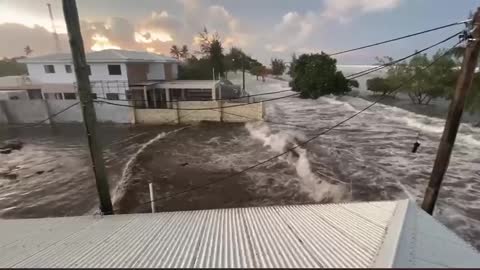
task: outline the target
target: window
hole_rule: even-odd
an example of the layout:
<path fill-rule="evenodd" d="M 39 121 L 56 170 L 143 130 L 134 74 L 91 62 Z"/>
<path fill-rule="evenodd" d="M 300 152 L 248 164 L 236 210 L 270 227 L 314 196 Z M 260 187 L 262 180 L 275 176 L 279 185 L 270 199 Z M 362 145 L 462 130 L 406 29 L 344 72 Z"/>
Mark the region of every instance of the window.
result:
<path fill-rule="evenodd" d="M 119 100 L 119 94 L 117 93 L 107 93 L 106 96 L 108 100 Z"/>
<path fill-rule="evenodd" d="M 92 100 L 93 99 L 97 99 L 97 94 L 95 93 L 91 93 Z"/>
<path fill-rule="evenodd" d="M 121 66 L 119 65 L 108 65 L 108 69 L 109 75 L 121 75 Z"/>
<path fill-rule="evenodd" d="M 19 97 L 17 96 L 10 96 L 9 99 L 12 100 L 19 100 Z"/>
<path fill-rule="evenodd" d="M 66 73 L 72 73 L 72 69 L 71 65 L 65 65 L 65 69 Z"/>
<path fill-rule="evenodd" d="M 38 99 L 42 99 L 42 93 L 40 89 L 29 89 L 28 91 L 27 89 L 27 94 L 29 99 L 32 100 Z"/>
<path fill-rule="evenodd" d="M 91 75 L 91 69 L 90 65 L 87 65 L 87 69 L 88 75 Z"/>
<path fill-rule="evenodd" d="M 44 65 L 45 74 L 46 73 L 55 73 L 55 70 L 54 65 Z"/>
<path fill-rule="evenodd" d="M 54 98 L 58 100 L 63 100 L 63 96 L 62 93 L 54 93 Z"/>
<path fill-rule="evenodd" d="M 74 93 L 63 93 L 64 97 L 64 99 L 68 100 L 72 100 L 76 99 L 76 94 Z"/>

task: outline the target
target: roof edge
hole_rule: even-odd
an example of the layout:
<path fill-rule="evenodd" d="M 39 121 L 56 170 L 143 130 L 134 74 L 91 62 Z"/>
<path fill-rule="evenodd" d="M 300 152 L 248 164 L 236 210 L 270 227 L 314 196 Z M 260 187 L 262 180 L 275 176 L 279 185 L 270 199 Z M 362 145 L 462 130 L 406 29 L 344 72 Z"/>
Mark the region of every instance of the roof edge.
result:
<path fill-rule="evenodd" d="M 394 213 L 386 229 L 384 240 L 381 246 L 373 263 L 372 268 L 391 268 L 393 267 L 397 257 L 399 249 L 399 245 L 402 233 L 404 232 L 405 222 L 408 210 L 411 206 L 411 201 L 408 199 L 397 201 L 397 205 Z"/>
<path fill-rule="evenodd" d="M 96 59 L 92 60 L 86 59 L 87 63 L 178 63 L 178 61 L 170 60 L 146 60 L 126 59 L 122 60 L 116 59 Z M 33 59 L 31 60 L 27 59 L 17 60 L 18 63 L 31 64 L 45 64 L 49 63 L 53 64 L 58 63 L 56 64 L 61 64 L 68 63 L 72 65 L 73 61 L 72 59 L 58 60 L 37 60 Z"/>

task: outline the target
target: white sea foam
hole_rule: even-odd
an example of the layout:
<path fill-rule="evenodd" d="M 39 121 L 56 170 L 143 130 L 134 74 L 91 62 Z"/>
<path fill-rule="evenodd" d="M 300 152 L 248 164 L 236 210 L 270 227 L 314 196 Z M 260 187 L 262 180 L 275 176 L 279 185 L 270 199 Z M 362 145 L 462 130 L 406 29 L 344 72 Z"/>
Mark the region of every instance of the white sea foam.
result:
<path fill-rule="evenodd" d="M 297 147 L 294 151 L 297 155 L 288 154 L 285 159 L 290 164 L 294 167 L 299 178 L 301 190 L 310 196 L 314 201 L 321 201 L 327 199 L 331 200 L 335 202 L 341 200 L 346 192 L 346 187 L 342 184 L 339 185 L 330 183 L 322 179 L 313 172 L 312 171 L 307 151 L 301 147 Z M 294 133 L 280 132 L 276 133 L 272 133 L 270 129 L 267 125 L 255 123 L 247 123 L 246 126 L 252 137 L 263 142 L 265 146 L 270 147 L 274 152 L 281 153 L 294 146 L 298 138 Z"/>

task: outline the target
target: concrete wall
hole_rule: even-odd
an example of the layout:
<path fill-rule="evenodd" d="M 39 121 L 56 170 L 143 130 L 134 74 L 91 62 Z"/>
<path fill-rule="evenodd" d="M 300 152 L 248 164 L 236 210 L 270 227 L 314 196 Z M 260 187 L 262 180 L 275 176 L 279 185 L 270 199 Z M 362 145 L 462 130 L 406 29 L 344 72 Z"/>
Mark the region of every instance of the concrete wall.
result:
<path fill-rule="evenodd" d="M 220 121 L 221 117 L 220 113 L 221 109 L 214 110 L 179 110 L 180 123 L 187 123 L 203 121 Z M 185 102 L 183 101 L 178 103 L 179 108 L 211 108 L 220 107 L 221 103 L 217 101 L 189 101 Z"/>
<path fill-rule="evenodd" d="M 135 123 L 134 109 L 129 107 L 116 106 L 108 104 L 102 103 L 96 103 L 95 108 L 97 117 L 97 121 L 102 122 L 125 123 L 131 123 L 131 124 Z M 120 104 L 128 105 L 130 103 L 127 101 L 115 101 L 115 103 Z"/>
<path fill-rule="evenodd" d="M 135 119 L 136 123 L 141 124 L 150 124 L 148 125 L 157 124 L 178 124 L 178 115 L 176 110 L 162 109 L 135 109 Z"/>
<path fill-rule="evenodd" d="M 48 117 L 46 103 L 42 100 L 12 100 L 10 101 L 4 101 L 3 103 L 4 111 L 0 113 L 4 113 L 9 123 L 33 123 L 41 121 Z"/>
<path fill-rule="evenodd" d="M 223 107 L 234 106 L 236 107 L 223 108 L 223 112 L 222 116 L 224 122 L 246 122 L 256 120 L 262 120 L 264 115 L 264 108 L 263 103 L 258 103 L 250 104 L 243 106 L 235 106 L 239 103 L 229 103 L 225 102 Z"/>
<path fill-rule="evenodd" d="M 177 103 L 172 103 L 172 109 L 136 109 L 135 112 L 136 123 L 143 124 L 163 124 L 190 123 L 204 121 L 243 122 L 262 120 L 264 113 L 262 103 L 251 104 L 231 103 L 224 103 L 223 107 L 238 105 L 245 105 L 228 108 L 219 109 L 220 102 L 216 101 L 194 101 L 190 102 L 178 102 L 178 108 L 216 108 L 211 110 L 177 110 Z"/>
<path fill-rule="evenodd" d="M 222 106 L 220 101 L 193 101 L 191 102 L 179 102 L 179 108 L 215 108 L 211 110 L 177 110 L 177 103 L 173 103 L 171 109 L 133 109 L 133 108 L 102 103 L 95 103 L 96 114 L 98 122 L 128 123 L 149 124 L 167 124 L 188 123 L 204 121 L 245 122 L 263 119 L 263 103 L 252 104 L 230 103 L 224 103 L 222 107 L 235 106 L 235 107 L 219 109 L 218 106 Z M 13 124 L 36 123 L 44 120 L 51 116 L 78 102 L 78 100 L 14 100 L 10 101 L 0 101 L 0 124 Z M 83 121 L 80 104 L 78 104 L 52 118 L 53 123 L 79 123 Z M 122 104 L 127 105 L 128 101 L 113 101 L 117 104 Z"/>
<path fill-rule="evenodd" d="M 45 73 L 44 64 L 27 64 L 29 76 L 33 84 L 57 84 L 55 83 L 64 84 L 73 84 L 76 80 L 74 71 L 73 64 L 69 63 L 70 64 L 61 63 L 63 64 L 52 64 L 55 69 L 55 73 Z M 91 71 L 90 80 L 128 80 L 126 65 L 122 63 L 91 63 L 90 66 Z M 109 64 L 121 66 L 121 75 L 109 75 L 108 70 L 108 66 Z M 72 69 L 72 73 L 67 73 L 65 69 L 65 65 L 71 65 Z"/>
<path fill-rule="evenodd" d="M 84 121 L 82 117 L 80 104 L 79 104 L 63 112 L 52 118 L 52 122 L 57 123 L 80 123 Z M 78 102 L 78 100 L 49 100 L 44 103 L 48 106 L 49 112 L 47 111 L 43 114 L 43 119 L 47 119 L 48 115 L 53 115 Z"/>
<path fill-rule="evenodd" d="M 9 100 L 13 99 L 22 100 L 28 100 L 28 95 L 26 91 L 0 91 L 0 100 Z"/>
<path fill-rule="evenodd" d="M 42 121 L 52 115 L 53 115 L 78 102 L 78 100 L 28 100 L 24 101 L 20 100 L 15 100 L 11 101 L 0 101 L 0 123 L 5 124 L 12 124 L 35 123 Z M 124 107 L 98 103 L 99 104 L 95 104 L 96 113 L 98 122 L 129 123 L 133 123 L 134 121 L 133 109 L 128 107 Z M 55 123 L 79 123 L 83 121 L 80 104 L 79 104 L 59 114 L 51 119 Z M 128 104 L 128 102 L 118 101 L 115 103 L 124 104 Z"/>

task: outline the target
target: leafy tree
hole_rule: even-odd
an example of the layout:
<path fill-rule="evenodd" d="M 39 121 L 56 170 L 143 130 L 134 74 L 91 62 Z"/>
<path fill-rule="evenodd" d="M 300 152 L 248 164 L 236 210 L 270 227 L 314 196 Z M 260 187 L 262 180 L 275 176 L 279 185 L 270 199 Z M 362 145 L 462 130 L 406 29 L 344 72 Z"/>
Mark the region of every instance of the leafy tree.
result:
<path fill-rule="evenodd" d="M 18 59 L 21 59 L 26 57 L 15 57 L 10 59 L 8 58 L 3 58 L 0 62 L 0 77 L 6 76 L 10 76 L 21 75 L 27 74 L 27 69 L 26 64 L 20 63 L 17 62 Z"/>
<path fill-rule="evenodd" d="M 302 54 L 296 62 L 294 72 L 295 76 L 292 83 L 292 90 L 299 92 L 302 98 L 311 98 L 315 99 L 321 96 L 331 94 L 340 95 L 351 91 L 348 81 L 341 72 L 336 70 L 336 60 L 333 58 L 322 52 L 321 54 Z"/>
<path fill-rule="evenodd" d="M 184 62 L 179 65 L 178 72 L 178 78 L 184 80 L 212 80 L 212 75 L 211 64 L 209 59 L 205 58 L 198 59 L 193 55 Z"/>
<path fill-rule="evenodd" d="M 171 56 L 176 58 L 179 59 L 181 54 L 180 50 L 177 45 L 172 45 L 171 50 L 170 48 L 170 52 Z"/>
<path fill-rule="evenodd" d="M 275 58 L 271 60 L 271 64 L 272 74 L 277 76 L 283 74 L 286 68 L 284 61 L 281 59 L 280 59 Z"/>
<path fill-rule="evenodd" d="M 359 82 L 357 80 L 351 79 L 352 80 L 348 80 L 348 83 L 350 87 L 359 88 Z"/>
<path fill-rule="evenodd" d="M 200 43 L 200 53 L 204 58 L 208 58 L 211 63 L 211 68 L 214 68 L 215 74 L 219 74 L 219 77 L 222 77 L 224 74 L 224 59 L 223 48 L 219 34 L 217 33 L 210 35 L 206 27 L 204 27 L 203 31 L 198 34 L 198 39 Z"/>
<path fill-rule="evenodd" d="M 184 59 L 187 59 L 189 56 L 189 51 L 187 45 L 183 45 L 179 53 L 179 56 Z"/>
<path fill-rule="evenodd" d="M 387 80 L 388 79 L 377 77 L 373 78 L 366 81 L 367 87 L 367 89 L 376 93 L 381 93 L 379 94 L 385 95 L 392 89 L 389 84 Z"/>
<path fill-rule="evenodd" d="M 442 97 L 448 97 L 453 90 L 457 71 L 454 70 L 455 63 L 451 57 L 442 57 L 445 51 L 439 50 L 431 59 L 425 54 L 420 54 L 412 57 L 410 61 L 391 66 L 387 72 L 387 83 L 392 89 L 400 87 L 399 90 L 406 93 L 414 104 L 429 104 L 433 98 Z M 433 59 L 437 59 L 435 64 L 431 65 Z"/>
<path fill-rule="evenodd" d="M 295 68 L 295 64 L 297 60 L 297 57 L 295 53 L 292 54 L 292 55 L 290 64 L 288 73 L 292 78 L 295 77 L 295 71 L 294 73 Z"/>
<path fill-rule="evenodd" d="M 242 69 L 242 63 L 245 64 L 248 60 L 248 58 L 242 50 L 238 48 L 234 47 L 232 47 L 229 53 L 224 57 L 228 60 L 230 68 L 230 69 L 227 70 L 232 70 L 236 71 Z"/>
<path fill-rule="evenodd" d="M 210 46 L 210 60 L 215 71 L 215 74 L 219 74 L 219 77 L 222 77 L 224 74 L 224 61 L 223 48 L 221 43 L 219 39 L 214 39 L 216 40 L 213 40 Z"/>
<path fill-rule="evenodd" d="M 257 81 L 259 77 L 262 77 L 262 81 L 265 82 L 265 77 L 267 73 L 267 68 L 264 66 L 260 64 L 256 64 L 250 68 L 250 73 L 255 76 Z"/>
<path fill-rule="evenodd" d="M 474 112 L 480 112 L 480 76 L 479 74 L 475 74 L 475 75 L 472 87 L 466 100 L 466 102 L 465 106 L 466 110 L 473 113 Z"/>
<path fill-rule="evenodd" d="M 25 55 L 28 56 L 33 52 L 33 51 L 29 45 L 27 45 L 24 49 Z"/>

